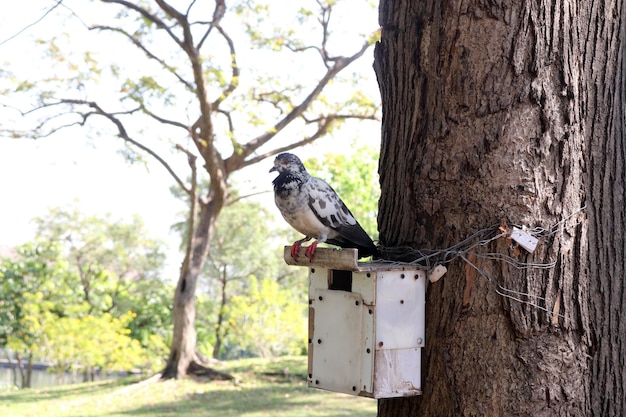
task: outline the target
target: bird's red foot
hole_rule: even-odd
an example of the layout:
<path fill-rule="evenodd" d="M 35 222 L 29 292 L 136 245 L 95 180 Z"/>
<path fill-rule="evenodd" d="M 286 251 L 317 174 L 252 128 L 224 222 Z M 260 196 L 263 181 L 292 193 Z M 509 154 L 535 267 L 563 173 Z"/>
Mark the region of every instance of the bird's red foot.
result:
<path fill-rule="evenodd" d="M 309 260 L 311 262 L 317 246 L 319 242 L 317 240 L 307 247 L 305 251 L 305 255 Z"/>
<path fill-rule="evenodd" d="M 298 241 L 294 243 L 291 248 L 291 256 L 295 261 L 297 258 L 297 256 L 301 245 L 299 241 Z"/>
<path fill-rule="evenodd" d="M 291 248 L 291 257 L 295 260 L 297 260 L 298 253 L 302 243 L 307 241 L 311 239 L 311 237 L 306 237 L 293 243 L 293 244 Z"/>

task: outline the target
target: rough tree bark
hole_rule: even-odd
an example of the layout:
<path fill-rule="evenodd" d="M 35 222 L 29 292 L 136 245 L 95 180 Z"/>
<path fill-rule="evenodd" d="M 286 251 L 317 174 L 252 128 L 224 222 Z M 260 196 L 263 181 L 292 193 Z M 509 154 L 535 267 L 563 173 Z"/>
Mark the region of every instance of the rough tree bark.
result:
<path fill-rule="evenodd" d="M 447 248 L 482 228 L 504 221 L 548 229 L 534 254 L 516 253 L 505 238 L 464 254 L 480 271 L 457 257 L 442 280 L 429 286 L 427 302 L 427 340 L 422 362 L 423 397 L 379 401 L 379 416 L 617 416 L 626 414 L 626 378 L 625 207 L 625 63 L 626 27 L 623 1 L 565 2 L 541 1 L 460 2 L 380 0 L 381 39 L 375 51 L 375 67 L 382 95 L 383 117 L 380 175 L 382 192 L 379 219 L 381 245 L 390 247 L 406 245 L 416 248 Z M 486 252 L 515 256 L 520 263 L 555 263 L 551 269 L 519 268 L 480 257 Z M 501 296 L 499 286 L 543 298 L 530 298 L 508 293 L 529 302 L 520 302 Z"/>

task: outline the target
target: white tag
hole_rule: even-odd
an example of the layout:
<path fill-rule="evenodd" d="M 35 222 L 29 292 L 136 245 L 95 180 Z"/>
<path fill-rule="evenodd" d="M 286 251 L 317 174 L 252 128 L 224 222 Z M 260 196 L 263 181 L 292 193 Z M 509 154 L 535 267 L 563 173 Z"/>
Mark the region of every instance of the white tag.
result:
<path fill-rule="evenodd" d="M 538 243 L 538 239 L 534 237 L 525 231 L 514 226 L 510 236 L 512 240 L 516 242 L 523 248 L 530 253 L 534 251 Z"/>

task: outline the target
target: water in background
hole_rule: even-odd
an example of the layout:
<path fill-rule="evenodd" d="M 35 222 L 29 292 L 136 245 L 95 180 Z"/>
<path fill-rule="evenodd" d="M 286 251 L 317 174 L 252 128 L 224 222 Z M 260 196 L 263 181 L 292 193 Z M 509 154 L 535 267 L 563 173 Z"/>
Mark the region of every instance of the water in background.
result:
<path fill-rule="evenodd" d="M 61 385 L 80 383 L 84 382 L 82 373 L 64 373 L 61 378 L 54 372 L 48 372 L 48 364 L 42 363 L 34 363 L 31 375 L 31 388 L 40 388 Z M 10 361 L 6 359 L 6 353 L 3 353 L 4 358 L 0 358 L 0 390 L 21 388 L 21 375 L 16 361 Z M 93 380 L 97 381 L 122 378 L 127 376 L 131 373 L 125 372 L 115 372 L 102 374 L 96 373 Z M 0 352 L 5 351 L 0 348 Z M 16 382 L 14 379 L 15 374 Z"/>

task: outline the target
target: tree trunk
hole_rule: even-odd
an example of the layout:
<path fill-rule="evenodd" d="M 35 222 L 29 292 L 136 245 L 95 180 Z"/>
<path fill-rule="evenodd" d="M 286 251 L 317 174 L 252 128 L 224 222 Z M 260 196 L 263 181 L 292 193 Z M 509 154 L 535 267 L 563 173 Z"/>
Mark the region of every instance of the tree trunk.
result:
<path fill-rule="evenodd" d="M 194 223 L 191 231 L 193 235 L 189 252 L 181 268 L 181 273 L 175 293 L 173 308 L 173 319 L 174 323 L 173 338 L 167 363 L 162 375 L 163 379 L 183 377 L 189 374 L 193 374 L 222 379 L 231 379 L 231 376 L 204 367 L 204 360 L 196 351 L 195 306 L 195 293 L 197 282 L 209 249 L 210 240 L 213 234 L 214 222 L 221 207 L 217 208 L 215 204 L 209 203 L 201 206 L 198 223 Z"/>
<path fill-rule="evenodd" d="M 227 273 L 225 265 L 221 267 L 221 274 L 220 281 L 221 287 L 220 298 L 220 302 L 217 319 L 215 327 L 215 342 L 212 357 L 219 360 L 219 356 L 223 340 L 224 333 L 223 324 L 225 313 L 227 299 L 227 295 L 226 290 L 228 280 L 227 279 Z"/>
<path fill-rule="evenodd" d="M 476 232 L 501 222 L 545 229 L 533 255 L 515 248 L 504 237 L 485 245 L 466 246 L 462 252 L 441 252 L 440 261 L 455 257 L 443 279 L 429 287 L 427 299 L 427 337 L 422 366 L 423 396 L 379 401 L 379 416 L 610 416 L 625 415 L 626 299 L 624 284 L 625 155 L 625 26 L 622 2 L 612 0 L 592 2 L 502 1 L 496 3 L 380 0 L 382 36 L 374 54 L 383 107 L 382 145 L 380 164 L 381 193 L 379 223 L 381 244 L 387 247 L 408 246 L 419 249 L 449 248 Z M 529 267 L 523 268 L 501 261 L 504 254 Z M 498 227 L 489 229 L 491 238 L 498 233 Z"/>

